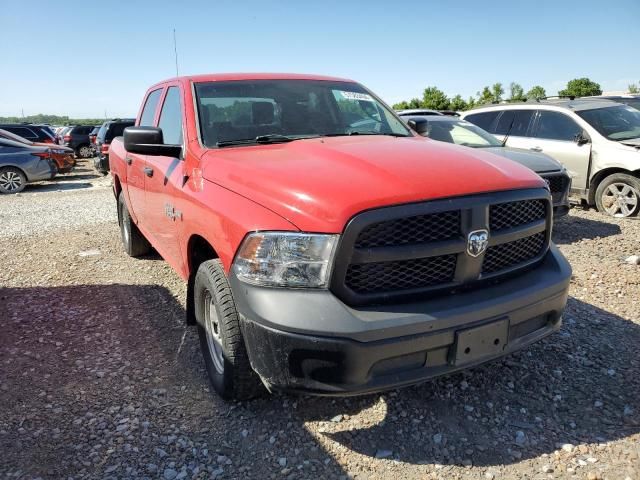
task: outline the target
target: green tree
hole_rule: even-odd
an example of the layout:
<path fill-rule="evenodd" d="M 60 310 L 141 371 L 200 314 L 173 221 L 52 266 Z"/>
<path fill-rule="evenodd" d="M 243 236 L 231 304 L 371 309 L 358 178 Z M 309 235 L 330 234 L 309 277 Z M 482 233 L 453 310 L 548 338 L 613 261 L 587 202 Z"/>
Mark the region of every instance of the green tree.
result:
<path fill-rule="evenodd" d="M 485 86 L 482 91 L 477 92 L 478 100 L 477 104 L 481 104 L 492 103 L 493 101 L 493 95 L 491 89 L 487 86 Z"/>
<path fill-rule="evenodd" d="M 401 101 L 401 102 L 394 104 L 393 104 L 392 108 L 395 110 L 404 110 L 409 108 L 408 103 L 407 101 Z"/>
<path fill-rule="evenodd" d="M 515 82 L 511 82 L 510 87 L 510 94 L 509 101 L 512 102 L 524 101 L 526 99 L 523 88 L 521 85 Z"/>
<path fill-rule="evenodd" d="M 630 84 L 628 87 L 628 93 L 632 94 L 636 94 L 640 93 L 640 89 L 638 86 L 638 84 Z"/>
<path fill-rule="evenodd" d="M 475 107 L 476 103 L 476 99 L 472 96 L 470 96 L 468 101 L 467 102 L 467 109 L 471 109 L 471 108 Z"/>
<path fill-rule="evenodd" d="M 526 95 L 526 98 L 530 100 L 538 100 L 546 97 L 546 92 L 544 88 L 542 86 L 536 85 L 529 90 Z"/>
<path fill-rule="evenodd" d="M 585 77 L 571 80 L 567 83 L 566 89 L 561 90 L 557 93 L 561 96 L 573 96 L 580 97 L 584 96 L 601 95 L 602 91 L 600 85 Z"/>
<path fill-rule="evenodd" d="M 449 109 L 457 111 L 463 111 L 468 109 L 469 108 L 467 103 L 462 97 L 459 93 L 458 95 L 456 95 L 450 100 Z"/>
<path fill-rule="evenodd" d="M 496 103 L 498 103 L 502 100 L 502 96 L 505 92 L 503 87 L 501 83 L 498 82 L 493 85 L 491 91 L 493 99 L 492 101 Z"/>
<path fill-rule="evenodd" d="M 424 90 L 423 95 L 422 108 L 428 108 L 438 110 L 444 110 L 449 109 L 450 101 L 444 92 L 440 90 L 436 86 L 432 87 L 428 87 Z"/>
<path fill-rule="evenodd" d="M 408 108 L 413 109 L 421 108 L 423 106 L 421 100 L 417 98 L 414 98 L 410 100 L 408 104 Z"/>

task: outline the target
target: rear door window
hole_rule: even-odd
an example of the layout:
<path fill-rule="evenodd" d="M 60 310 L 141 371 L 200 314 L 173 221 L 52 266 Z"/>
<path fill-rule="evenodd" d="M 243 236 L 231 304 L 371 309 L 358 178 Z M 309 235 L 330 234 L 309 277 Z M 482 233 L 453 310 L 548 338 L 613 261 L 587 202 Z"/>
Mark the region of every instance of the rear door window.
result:
<path fill-rule="evenodd" d="M 494 111 L 483 112 L 466 115 L 464 119 L 471 122 L 475 124 L 481 128 L 491 133 L 495 133 L 495 126 L 496 120 L 500 112 L 499 110 Z"/>
<path fill-rule="evenodd" d="M 499 119 L 493 133 L 500 135 L 507 135 L 507 133 L 511 136 L 527 136 L 527 132 L 532 118 L 534 117 L 535 110 L 505 110 Z"/>
<path fill-rule="evenodd" d="M 153 126 L 156 109 L 159 101 L 162 90 L 161 88 L 151 92 L 148 96 L 143 109 L 140 120 L 140 126 Z"/>
<path fill-rule="evenodd" d="M 582 128 L 576 122 L 566 115 L 560 112 L 540 110 L 536 130 L 534 136 L 543 139 L 565 141 L 574 141 L 576 136 L 582 132 Z"/>
<path fill-rule="evenodd" d="M 38 139 L 37 134 L 30 129 L 25 127 L 5 127 L 4 129 L 22 137 L 33 141 Z"/>

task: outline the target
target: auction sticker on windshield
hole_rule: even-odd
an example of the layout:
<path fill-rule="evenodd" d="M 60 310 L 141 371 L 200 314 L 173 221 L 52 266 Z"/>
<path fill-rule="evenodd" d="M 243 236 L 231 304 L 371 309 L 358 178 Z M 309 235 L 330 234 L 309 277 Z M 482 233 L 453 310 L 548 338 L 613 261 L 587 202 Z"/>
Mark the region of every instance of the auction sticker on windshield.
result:
<path fill-rule="evenodd" d="M 356 101 L 366 101 L 373 102 L 374 100 L 369 94 L 357 92 L 344 91 L 340 91 L 340 94 L 346 99 Z"/>

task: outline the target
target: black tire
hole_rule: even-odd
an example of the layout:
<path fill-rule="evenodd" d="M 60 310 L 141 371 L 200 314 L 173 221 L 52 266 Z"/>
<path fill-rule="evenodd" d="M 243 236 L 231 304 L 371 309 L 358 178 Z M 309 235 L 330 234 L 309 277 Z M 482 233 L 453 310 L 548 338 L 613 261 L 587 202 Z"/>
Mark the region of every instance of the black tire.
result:
<path fill-rule="evenodd" d="M 595 195 L 596 206 L 599 211 L 610 216 L 619 217 L 630 217 L 637 216 L 640 211 L 640 179 L 631 175 L 622 173 L 616 173 L 606 177 L 598 184 Z"/>
<path fill-rule="evenodd" d="M 121 234 L 121 238 L 124 249 L 127 254 L 132 257 L 138 257 L 147 254 L 150 250 L 150 244 L 139 230 L 131 218 L 124 198 L 124 192 L 120 192 L 118 199 L 118 218 Z"/>
<path fill-rule="evenodd" d="M 25 188 L 27 181 L 25 174 L 20 169 L 13 167 L 0 168 L 0 194 L 13 194 L 21 192 Z"/>
<path fill-rule="evenodd" d="M 264 393 L 265 389 L 257 374 L 252 370 L 240 327 L 238 315 L 232 293 L 220 261 L 215 259 L 203 262 L 199 267 L 194 281 L 194 310 L 197 321 L 201 347 L 208 375 L 214 390 L 223 398 L 229 400 L 246 400 Z"/>

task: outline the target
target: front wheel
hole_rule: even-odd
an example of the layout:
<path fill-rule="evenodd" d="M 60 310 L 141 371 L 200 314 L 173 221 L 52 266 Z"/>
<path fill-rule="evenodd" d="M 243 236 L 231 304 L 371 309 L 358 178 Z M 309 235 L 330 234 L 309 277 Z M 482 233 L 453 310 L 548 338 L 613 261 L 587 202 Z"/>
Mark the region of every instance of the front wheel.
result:
<path fill-rule="evenodd" d="M 195 277 L 194 291 L 195 313 L 197 321 L 201 347 L 208 375 L 215 391 L 224 399 L 237 400 L 245 400 L 256 396 L 264 391 L 261 381 L 251 367 L 240 327 L 239 318 L 230 287 L 220 261 L 216 259 L 201 263 Z"/>
<path fill-rule="evenodd" d="M 597 207 L 600 212 L 605 213 L 613 217 L 630 217 L 638 215 L 640 208 L 640 179 L 628 174 L 617 173 L 608 176 L 601 181 L 596 190 L 595 198 Z"/>
<path fill-rule="evenodd" d="M 5 194 L 19 193 L 25 188 L 27 181 L 26 177 L 22 171 L 14 167 L 7 167 L 0 170 L 0 193 Z"/>

